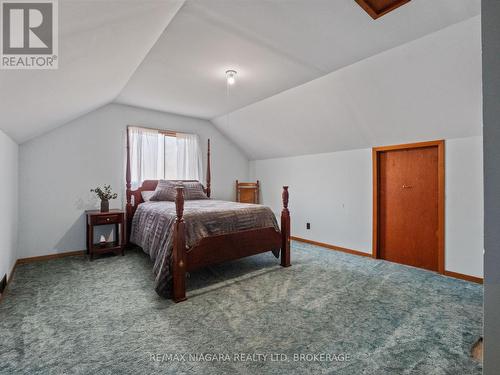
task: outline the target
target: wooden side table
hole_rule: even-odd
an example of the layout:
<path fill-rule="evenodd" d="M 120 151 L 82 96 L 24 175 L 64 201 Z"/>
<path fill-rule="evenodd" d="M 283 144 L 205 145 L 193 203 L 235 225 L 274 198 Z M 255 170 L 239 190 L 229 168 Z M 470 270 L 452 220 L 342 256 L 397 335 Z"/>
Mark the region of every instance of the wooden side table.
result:
<path fill-rule="evenodd" d="M 125 212 L 122 210 L 111 210 L 108 212 L 102 212 L 98 210 L 86 210 L 87 220 L 87 253 L 91 261 L 93 260 L 95 254 L 99 254 L 112 252 L 118 254 L 124 255 L 124 249 L 126 241 Z M 115 227 L 115 241 L 109 242 L 102 244 L 99 243 L 95 244 L 93 240 L 94 236 L 94 226 L 109 225 L 114 223 Z"/>

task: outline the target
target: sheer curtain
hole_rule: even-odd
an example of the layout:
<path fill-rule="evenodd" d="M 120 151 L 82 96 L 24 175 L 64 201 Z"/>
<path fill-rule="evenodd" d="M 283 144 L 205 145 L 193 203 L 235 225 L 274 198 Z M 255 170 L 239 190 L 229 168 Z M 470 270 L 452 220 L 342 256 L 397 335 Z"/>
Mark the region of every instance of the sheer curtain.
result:
<path fill-rule="evenodd" d="M 159 130 L 137 127 L 129 127 L 130 168 L 132 189 L 136 189 L 141 185 L 144 180 L 171 179 L 197 180 L 201 181 L 203 176 L 202 167 L 202 155 L 200 145 L 199 138 L 196 134 L 176 133 L 171 132 L 168 134 Z"/>
<path fill-rule="evenodd" d="M 194 134 L 178 133 L 176 134 L 177 141 L 177 179 L 194 180 L 202 181 L 202 154 L 198 135 Z"/>
<path fill-rule="evenodd" d="M 135 189 L 139 187 L 144 180 L 151 179 L 157 179 L 160 172 L 163 168 L 162 162 L 164 157 L 159 154 L 160 134 L 158 130 L 135 127 L 129 127 L 130 157 L 131 179 L 132 188 Z"/>

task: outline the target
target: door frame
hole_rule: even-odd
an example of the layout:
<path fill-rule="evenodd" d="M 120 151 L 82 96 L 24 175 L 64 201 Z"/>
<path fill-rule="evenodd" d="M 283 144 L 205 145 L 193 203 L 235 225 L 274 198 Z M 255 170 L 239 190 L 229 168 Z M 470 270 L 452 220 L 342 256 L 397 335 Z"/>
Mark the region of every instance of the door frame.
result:
<path fill-rule="evenodd" d="M 372 243 L 372 257 L 380 259 L 379 238 L 379 175 L 380 171 L 379 164 L 380 159 L 379 154 L 386 151 L 410 149 L 430 147 L 437 147 L 438 155 L 438 273 L 445 274 L 445 140 L 436 140 L 432 141 L 404 144 L 376 147 L 372 148 L 373 176 L 373 220 Z"/>

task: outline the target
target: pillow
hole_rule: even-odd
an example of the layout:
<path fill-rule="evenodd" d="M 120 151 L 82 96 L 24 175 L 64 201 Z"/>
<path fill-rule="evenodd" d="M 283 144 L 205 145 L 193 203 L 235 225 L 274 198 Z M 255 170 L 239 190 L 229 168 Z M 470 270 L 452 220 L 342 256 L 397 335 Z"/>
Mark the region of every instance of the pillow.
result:
<path fill-rule="evenodd" d="M 142 191 L 141 194 L 143 201 L 146 202 L 150 201 L 152 196 L 153 196 L 154 192 L 155 191 Z"/>
<path fill-rule="evenodd" d="M 209 199 L 204 191 L 203 186 L 200 182 L 196 181 L 194 182 L 183 182 L 184 190 L 184 199 L 187 200 L 194 200 Z"/>
<path fill-rule="evenodd" d="M 178 182 L 167 180 L 159 180 L 158 184 L 153 194 L 150 199 L 152 201 L 175 201 L 176 195 L 176 188 L 181 184 Z"/>

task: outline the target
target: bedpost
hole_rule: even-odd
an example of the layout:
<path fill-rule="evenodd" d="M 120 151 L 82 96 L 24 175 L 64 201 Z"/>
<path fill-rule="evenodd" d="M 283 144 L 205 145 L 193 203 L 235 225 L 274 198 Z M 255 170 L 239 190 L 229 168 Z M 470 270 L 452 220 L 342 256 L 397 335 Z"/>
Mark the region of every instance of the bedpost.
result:
<path fill-rule="evenodd" d="M 207 157 L 207 161 L 206 188 L 206 193 L 208 197 L 209 198 L 210 198 L 211 192 L 211 162 L 210 139 L 208 139 Z"/>
<path fill-rule="evenodd" d="M 132 219 L 132 215 L 131 192 L 131 187 L 130 152 L 129 128 L 127 125 L 126 138 L 127 136 L 126 143 L 126 230 L 125 228 L 126 234 L 126 245 L 130 244 L 130 230 Z"/>
<path fill-rule="evenodd" d="M 185 233 L 185 225 L 183 217 L 184 203 L 183 187 L 176 187 L 177 191 L 175 203 L 176 207 L 176 220 L 174 226 L 174 241 L 172 265 L 173 281 L 173 289 L 172 294 L 174 302 L 178 303 L 186 300 L 186 264 Z"/>
<path fill-rule="evenodd" d="M 281 215 L 281 232 L 282 236 L 281 259 L 281 266 L 285 267 L 289 267 L 291 265 L 290 254 L 290 214 L 288 208 L 289 195 L 288 190 L 288 186 L 283 186 L 283 191 L 282 195 L 283 207 Z"/>

